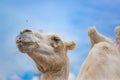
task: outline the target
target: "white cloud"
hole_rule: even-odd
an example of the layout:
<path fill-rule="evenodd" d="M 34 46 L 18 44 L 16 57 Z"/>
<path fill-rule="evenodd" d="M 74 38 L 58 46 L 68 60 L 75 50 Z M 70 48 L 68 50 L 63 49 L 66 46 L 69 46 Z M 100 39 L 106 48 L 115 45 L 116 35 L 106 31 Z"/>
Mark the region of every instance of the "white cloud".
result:
<path fill-rule="evenodd" d="M 69 73 L 69 79 L 67 80 L 75 80 L 75 75 L 73 73 Z"/>
<path fill-rule="evenodd" d="M 69 73 L 69 77 L 68 80 L 75 80 L 76 76 L 72 73 Z M 41 78 L 38 76 L 33 76 L 32 80 L 39 80 Z"/>
<path fill-rule="evenodd" d="M 17 74 L 13 74 L 15 75 L 10 76 L 9 80 L 22 80 Z"/>
<path fill-rule="evenodd" d="M 41 78 L 39 76 L 35 76 L 31 79 L 34 80 L 39 80 Z"/>

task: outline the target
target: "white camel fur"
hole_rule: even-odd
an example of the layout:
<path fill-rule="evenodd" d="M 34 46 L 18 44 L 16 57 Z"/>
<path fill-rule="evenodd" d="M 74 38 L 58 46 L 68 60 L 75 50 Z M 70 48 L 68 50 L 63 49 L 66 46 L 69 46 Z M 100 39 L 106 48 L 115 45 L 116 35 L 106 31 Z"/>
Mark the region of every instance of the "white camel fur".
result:
<path fill-rule="evenodd" d="M 120 27 L 116 27 L 115 31 L 116 33 L 116 42 L 114 43 L 113 41 L 97 32 L 95 27 L 91 27 L 90 29 L 89 27 L 88 33 L 91 41 L 92 47 L 88 55 L 88 56 L 83 64 L 78 76 L 77 80 L 120 80 Z"/>
<path fill-rule="evenodd" d="M 61 39 L 59 35 L 51 33 L 43 33 L 34 31 L 27 29 L 26 29 L 21 32 L 20 33 L 17 37 L 16 40 L 16 44 L 19 50 L 23 53 L 27 53 L 32 59 L 36 64 L 37 68 L 42 72 L 41 80 L 68 80 L 69 70 L 69 60 L 67 55 L 67 51 L 69 50 L 73 50 L 75 47 L 75 43 L 74 41 L 70 41 L 66 42 Z"/>

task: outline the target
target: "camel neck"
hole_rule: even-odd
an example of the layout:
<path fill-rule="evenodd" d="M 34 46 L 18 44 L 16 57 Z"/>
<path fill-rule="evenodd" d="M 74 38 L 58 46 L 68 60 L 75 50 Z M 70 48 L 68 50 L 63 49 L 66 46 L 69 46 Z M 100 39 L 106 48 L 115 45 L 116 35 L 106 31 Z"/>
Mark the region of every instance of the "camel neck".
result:
<path fill-rule="evenodd" d="M 69 73 L 68 69 L 69 70 L 67 66 L 65 67 L 59 71 L 54 72 L 52 71 L 46 72 L 42 74 L 41 79 L 42 80 L 68 80 Z"/>
<path fill-rule="evenodd" d="M 59 70 L 53 69 L 48 69 L 47 71 L 48 66 L 49 67 L 48 65 L 46 69 L 44 66 L 42 70 L 41 68 L 41 64 L 40 63 L 42 62 L 39 62 L 39 57 L 38 56 L 34 56 L 36 54 L 35 52 L 33 56 L 33 54 L 34 53 L 29 53 L 31 54 L 28 54 L 35 62 L 37 66 L 37 68 L 38 68 L 41 73 L 42 71 L 41 79 L 39 80 L 68 80 L 69 72 L 69 61 L 66 57 L 66 60 L 64 62 L 66 63 L 63 63 L 61 68 Z M 56 67 L 57 67 L 57 66 L 56 65 Z M 55 68 L 55 67 L 54 66 L 54 68 Z"/>

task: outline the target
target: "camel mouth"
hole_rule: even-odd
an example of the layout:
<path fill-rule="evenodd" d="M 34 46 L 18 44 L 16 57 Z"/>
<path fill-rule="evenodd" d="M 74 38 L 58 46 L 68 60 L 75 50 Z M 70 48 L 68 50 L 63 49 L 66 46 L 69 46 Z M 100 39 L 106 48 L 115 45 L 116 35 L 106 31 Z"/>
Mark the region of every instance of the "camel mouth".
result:
<path fill-rule="evenodd" d="M 16 37 L 16 44 L 19 46 L 30 45 L 32 45 L 36 42 L 26 37 L 22 37 L 22 35 L 20 35 Z"/>
<path fill-rule="evenodd" d="M 16 42 L 17 46 L 21 47 L 27 45 L 25 46 L 29 46 L 35 44 L 37 42 L 24 42 L 20 41 L 22 42 Z"/>
<path fill-rule="evenodd" d="M 17 45 L 22 44 L 27 45 L 31 45 L 37 42 L 29 41 L 16 40 L 16 44 L 19 44 Z"/>
<path fill-rule="evenodd" d="M 27 36 L 19 35 L 16 37 L 16 44 L 18 48 L 22 53 L 26 53 L 31 52 L 35 47 L 36 49 L 37 43 L 36 41 L 32 41 L 34 40 L 30 38 L 32 37 Z"/>
<path fill-rule="evenodd" d="M 30 53 L 34 50 L 38 48 L 38 44 L 35 42 L 19 42 L 21 43 L 17 43 L 17 46 L 20 52 L 25 53 Z"/>

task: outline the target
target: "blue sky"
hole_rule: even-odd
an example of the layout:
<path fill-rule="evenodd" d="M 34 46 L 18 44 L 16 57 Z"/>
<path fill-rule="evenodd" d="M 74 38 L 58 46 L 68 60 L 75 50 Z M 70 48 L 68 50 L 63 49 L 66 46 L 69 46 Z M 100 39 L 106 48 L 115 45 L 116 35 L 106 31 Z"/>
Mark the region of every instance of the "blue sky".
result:
<path fill-rule="evenodd" d="M 120 0 L 68 0 L 0 0 L 0 51 L 0 80 L 37 80 L 36 77 L 39 76 L 39 71 L 37 70 L 35 65 L 33 61 L 27 55 L 20 53 L 16 47 L 15 42 L 15 38 L 18 33 L 22 30 L 26 28 L 29 28 L 35 30 L 42 30 L 45 32 L 52 32 L 60 34 L 63 38 L 63 39 L 67 41 L 72 40 L 76 41 L 77 46 L 75 50 L 74 51 L 70 51 L 69 50 L 68 55 L 70 59 L 70 73 L 72 77 L 72 79 L 77 76 L 78 73 L 82 64 L 89 52 L 90 48 L 90 43 L 87 31 L 90 26 L 96 26 L 97 30 L 101 33 L 113 39 L 113 41 L 115 36 L 114 33 L 114 27 L 120 25 L 120 10 L 119 3 L 120 5 Z"/>

